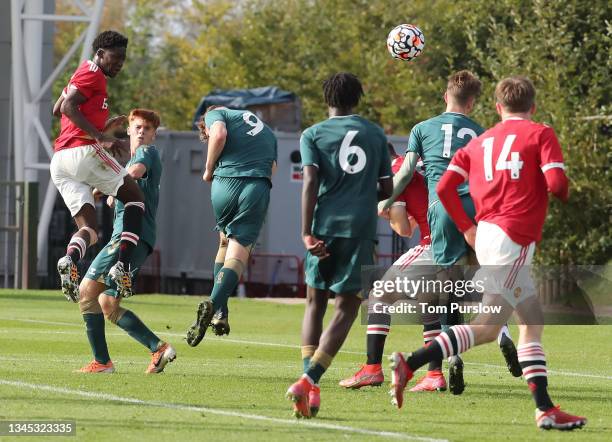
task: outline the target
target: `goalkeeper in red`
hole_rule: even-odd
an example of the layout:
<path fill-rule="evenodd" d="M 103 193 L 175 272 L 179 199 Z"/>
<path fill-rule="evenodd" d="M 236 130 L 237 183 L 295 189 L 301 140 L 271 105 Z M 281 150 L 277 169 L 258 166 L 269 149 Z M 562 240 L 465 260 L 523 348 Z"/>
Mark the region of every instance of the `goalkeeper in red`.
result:
<path fill-rule="evenodd" d="M 568 180 L 564 172 L 564 164 L 560 145 L 552 128 L 531 121 L 535 108 L 535 89 L 531 81 L 524 77 L 512 77 L 502 80 L 496 87 L 496 107 L 502 121 L 478 137 L 456 153 L 436 189 L 440 200 L 468 243 L 476 252 L 478 261 L 482 267 L 475 276 L 476 280 L 485 281 L 483 304 L 493 304 L 501 307 L 501 314 L 481 314 L 468 325 L 457 325 L 442 333 L 428 346 L 411 353 L 395 353 L 391 356 L 393 376 L 391 393 L 397 406 L 402 407 L 404 389 L 416 370 L 430 361 L 465 352 L 472 347 L 493 341 L 510 315 L 515 312 L 519 330 L 518 360 L 536 404 L 535 418 L 537 427 L 544 429 L 570 430 L 584 426 L 588 419 L 566 413 L 553 403 L 548 395 L 546 357 L 541 343 L 543 316 L 528 268 L 532 260 L 536 242 L 540 241 L 548 204 L 548 191 L 562 201 L 568 200 Z M 467 179 L 470 184 L 470 192 L 475 202 L 477 227 L 471 220 L 461 205 L 457 187 Z"/>

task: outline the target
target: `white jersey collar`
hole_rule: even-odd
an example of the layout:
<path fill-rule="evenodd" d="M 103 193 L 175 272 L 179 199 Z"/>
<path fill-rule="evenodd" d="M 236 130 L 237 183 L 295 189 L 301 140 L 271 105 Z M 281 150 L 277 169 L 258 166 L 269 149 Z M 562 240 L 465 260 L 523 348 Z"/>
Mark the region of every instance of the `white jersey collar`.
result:
<path fill-rule="evenodd" d="M 349 114 L 351 115 L 346 115 L 332 116 L 328 117 L 328 119 L 345 118 L 350 117 L 354 117 L 359 115 L 357 114 Z"/>

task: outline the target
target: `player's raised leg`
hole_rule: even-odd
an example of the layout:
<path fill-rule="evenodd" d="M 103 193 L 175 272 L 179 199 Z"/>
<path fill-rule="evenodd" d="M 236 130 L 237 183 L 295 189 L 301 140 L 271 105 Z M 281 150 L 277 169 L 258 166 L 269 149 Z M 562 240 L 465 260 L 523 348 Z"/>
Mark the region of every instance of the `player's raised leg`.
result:
<path fill-rule="evenodd" d="M 67 299 L 73 302 L 78 302 L 79 298 L 79 278 L 77 264 L 85 255 L 88 247 L 95 244 L 98 238 L 96 231 L 97 226 L 95 208 L 88 202 L 83 205 L 74 217 L 78 230 L 71 238 L 66 251 L 66 255 L 59 260 L 57 264 L 58 272 L 60 276 L 62 292 Z M 90 193 L 89 189 L 83 189 L 83 192 Z"/>
<path fill-rule="evenodd" d="M 109 275 L 117 285 L 120 296 L 124 297 L 128 297 L 133 294 L 132 287 L 132 276 L 131 259 L 134 248 L 137 246 L 140 237 L 145 210 L 144 195 L 135 180 L 130 175 L 126 176 L 122 185 L 117 192 L 117 199 L 124 204 L 123 227 L 120 239 L 118 259 L 116 263 L 109 271 Z"/>
<path fill-rule="evenodd" d="M 219 228 L 228 239 L 228 243 L 223 266 L 216 275 L 210 299 L 201 301 L 196 314 L 196 319 L 187 332 L 187 341 L 190 346 L 197 346 L 204 337 L 206 332 L 212 321 L 214 313 L 227 307 L 228 299 L 237 287 L 241 276 L 247 265 L 251 249 L 259 234 L 269 203 L 270 184 L 268 179 L 258 178 L 236 178 L 216 177 L 213 183 L 211 194 Z"/>
<path fill-rule="evenodd" d="M 429 362 L 448 358 L 464 352 L 475 346 L 495 340 L 501 328 L 493 323 L 503 316 L 507 319 L 512 314 L 512 308 L 506 304 L 506 308 L 496 316 L 495 321 L 487 315 L 481 315 L 482 321 L 488 325 L 455 325 L 435 338 L 430 344 L 411 353 L 404 353 L 396 352 L 391 355 L 390 359 L 392 374 L 391 396 L 395 405 L 400 409 L 403 404 L 403 392 L 408 382 L 412 379 L 414 372 Z"/>
<path fill-rule="evenodd" d="M 222 268 L 218 272 L 213 287 L 210 300 L 202 300 L 198 307 L 196 319 L 190 328 L 187 333 L 187 341 L 190 346 L 197 346 L 204 337 L 206 332 L 212 321 L 214 312 L 218 311 L 226 307 L 228 299 L 235 290 L 242 274 L 247 265 L 250 252 L 250 247 L 245 247 L 233 238 L 230 238 L 224 263 Z"/>

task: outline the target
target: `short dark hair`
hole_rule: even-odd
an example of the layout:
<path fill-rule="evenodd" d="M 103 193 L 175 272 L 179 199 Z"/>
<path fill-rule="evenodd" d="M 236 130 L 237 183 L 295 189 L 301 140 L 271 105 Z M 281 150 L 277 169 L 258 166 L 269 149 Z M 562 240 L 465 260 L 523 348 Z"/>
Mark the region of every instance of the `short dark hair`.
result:
<path fill-rule="evenodd" d="M 527 112 L 531 109 L 535 102 L 536 91 L 534 86 L 529 78 L 522 76 L 513 76 L 501 80 L 497 85 L 495 91 L 495 97 L 497 102 L 506 110 L 513 113 Z"/>
<path fill-rule="evenodd" d="M 196 121 L 196 126 L 199 131 L 199 136 L 201 141 L 203 142 L 207 140 L 208 140 L 208 135 L 206 135 L 205 128 L 206 130 L 205 118 L 208 112 L 224 107 L 225 106 L 219 105 L 210 105 L 212 106 L 208 106 L 204 114 L 203 113 L 197 122 Z"/>
<path fill-rule="evenodd" d="M 459 105 L 466 105 L 470 98 L 475 98 L 479 96 L 481 91 L 481 82 L 473 73 L 467 70 L 461 70 L 451 75 L 448 80 L 447 87 L 447 91 Z"/>
<path fill-rule="evenodd" d="M 94 53 L 98 51 L 98 49 L 126 48 L 128 44 L 128 38 L 117 32 L 111 30 L 107 30 L 99 34 L 94 40 L 92 44 L 92 48 Z"/>
<path fill-rule="evenodd" d="M 214 104 L 207 107 L 205 112 L 204 115 L 205 117 L 206 113 L 207 113 L 216 109 L 218 109 L 223 107 L 225 106 L 221 105 Z"/>
<path fill-rule="evenodd" d="M 324 98 L 327 105 L 331 107 L 342 108 L 351 108 L 357 106 L 361 97 L 363 96 L 364 92 L 360 81 L 354 74 L 346 72 L 339 72 L 334 74 L 324 81 L 323 86 Z"/>

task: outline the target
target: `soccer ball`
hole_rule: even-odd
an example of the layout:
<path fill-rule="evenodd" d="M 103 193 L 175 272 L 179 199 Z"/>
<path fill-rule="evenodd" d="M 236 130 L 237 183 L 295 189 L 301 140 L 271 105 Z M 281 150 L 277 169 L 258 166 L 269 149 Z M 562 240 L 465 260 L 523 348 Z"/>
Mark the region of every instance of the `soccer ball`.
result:
<path fill-rule="evenodd" d="M 402 24 L 397 26 L 388 34 L 387 43 L 388 50 L 393 58 L 409 61 L 419 56 L 422 52 L 425 44 L 425 40 L 423 32 L 416 26 L 409 24 Z"/>

